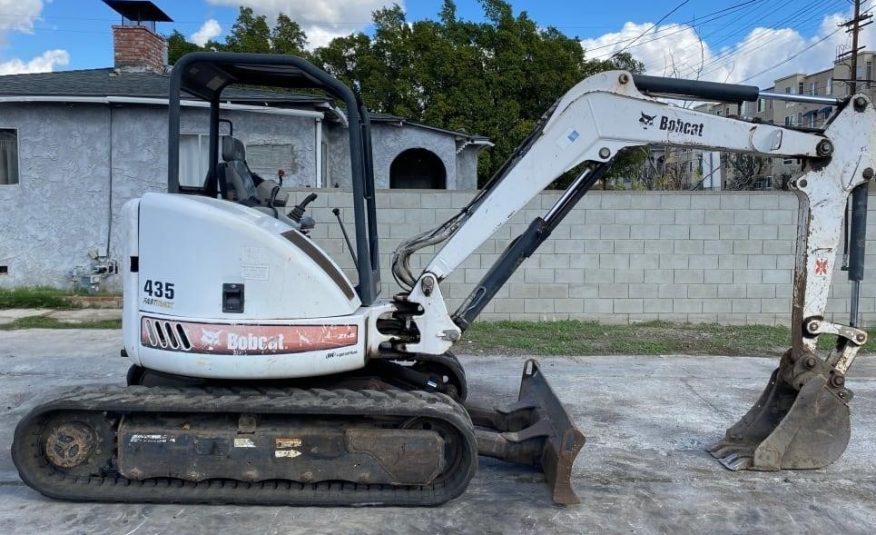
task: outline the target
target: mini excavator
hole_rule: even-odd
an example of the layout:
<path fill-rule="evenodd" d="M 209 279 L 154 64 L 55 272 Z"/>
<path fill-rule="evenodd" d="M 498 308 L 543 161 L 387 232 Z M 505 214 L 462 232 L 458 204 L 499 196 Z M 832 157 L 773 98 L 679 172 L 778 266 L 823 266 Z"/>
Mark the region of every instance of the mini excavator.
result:
<path fill-rule="evenodd" d="M 756 403 L 709 451 L 729 470 L 821 469 L 841 457 L 849 441 L 851 393 L 845 375 L 868 336 L 857 322 L 863 260 L 868 182 L 873 178 L 876 122 L 873 104 L 865 94 L 842 99 L 761 92 L 755 87 L 634 75 L 623 71 L 602 72 L 579 82 L 547 110 L 531 134 L 472 201 L 447 221 L 402 243 L 392 257 L 391 271 L 403 291 L 382 299 L 368 110 L 352 90 L 301 58 L 279 55 L 192 53 L 175 63 L 169 85 L 168 192 L 148 193 L 123 205 L 123 354 L 133 361 L 125 387 L 81 387 L 34 407 L 17 426 L 11 453 L 23 482 L 47 496 L 74 501 L 340 505 L 437 505 L 461 495 L 475 473 L 479 454 L 542 468 L 556 504 L 578 503 L 570 481 L 572 465 L 585 440 L 534 361 L 526 362 L 517 402 L 498 408 L 468 404 L 464 369 L 450 350 L 524 259 L 530 256 L 626 149 L 654 144 L 801 159 L 804 172 L 788 184 L 799 200 L 799 227 L 793 283 L 792 342 Z M 219 136 L 222 92 L 233 84 L 326 91 L 340 106 L 349 139 L 353 205 L 355 282 L 307 234 L 314 221 L 304 213 L 315 192 L 285 215 L 286 196 L 275 181 L 258 178 L 246 166 L 244 145 L 231 135 Z M 440 283 L 526 204 L 562 174 L 574 170 L 575 178 L 554 204 L 511 243 L 455 312 L 448 312 Z M 702 113 L 673 103 L 682 100 L 740 102 L 771 98 L 823 103 L 836 108 L 823 129 L 791 128 Z M 180 107 L 183 96 L 209 102 L 210 157 L 208 175 L 199 188 L 179 184 Z M 845 221 L 850 250 L 851 318 L 848 326 L 830 321 L 824 314 Z M 420 273 L 411 272 L 410 256 L 427 246 L 441 247 Z M 815 351 L 820 335 L 836 336 L 836 346 L 826 355 Z"/>

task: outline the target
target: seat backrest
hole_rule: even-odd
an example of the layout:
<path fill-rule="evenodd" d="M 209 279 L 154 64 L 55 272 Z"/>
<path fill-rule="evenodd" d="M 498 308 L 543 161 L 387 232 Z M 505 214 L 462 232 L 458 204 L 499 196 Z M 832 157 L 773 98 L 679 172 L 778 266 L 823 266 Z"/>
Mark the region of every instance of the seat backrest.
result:
<path fill-rule="evenodd" d="M 221 167 L 226 183 L 235 193 L 238 201 L 246 201 L 250 199 L 257 199 L 256 186 L 251 172 L 246 163 L 244 145 L 240 140 L 228 135 L 223 135 L 221 145 L 221 155 L 224 163 Z"/>

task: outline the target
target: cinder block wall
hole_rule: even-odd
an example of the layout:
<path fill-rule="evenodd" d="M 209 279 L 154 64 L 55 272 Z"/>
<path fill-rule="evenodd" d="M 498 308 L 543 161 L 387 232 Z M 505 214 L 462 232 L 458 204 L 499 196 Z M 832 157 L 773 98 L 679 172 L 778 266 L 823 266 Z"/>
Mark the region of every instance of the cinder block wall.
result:
<path fill-rule="evenodd" d="M 715 322 L 733 324 L 789 324 L 796 235 L 797 198 L 789 192 L 590 192 L 533 256 L 529 257 L 483 313 L 481 319 L 555 320 L 571 318 L 616 323 L 662 320 L 681 322 Z M 382 190 L 377 193 L 384 298 L 398 291 L 389 269 L 392 251 L 405 238 L 426 230 L 454 215 L 475 193 L 468 192 Z M 544 214 L 561 193 L 548 191 L 532 201 L 440 286 L 452 310 L 466 297 L 512 239 L 523 231 L 533 218 Z M 311 237 L 355 278 L 351 258 L 330 208 L 339 207 L 349 231 L 353 235 L 352 199 L 350 191 L 324 190 L 308 210 L 318 223 Z M 867 273 L 863 284 L 861 308 L 865 325 L 876 325 L 876 242 L 867 241 Z M 848 322 L 849 285 L 837 262 L 828 310 L 840 321 Z M 871 200 L 867 236 L 876 239 L 876 199 Z M 435 252 L 431 247 L 412 259 L 413 267 L 422 269 Z M 290 201 L 303 198 L 310 190 L 291 192 Z"/>

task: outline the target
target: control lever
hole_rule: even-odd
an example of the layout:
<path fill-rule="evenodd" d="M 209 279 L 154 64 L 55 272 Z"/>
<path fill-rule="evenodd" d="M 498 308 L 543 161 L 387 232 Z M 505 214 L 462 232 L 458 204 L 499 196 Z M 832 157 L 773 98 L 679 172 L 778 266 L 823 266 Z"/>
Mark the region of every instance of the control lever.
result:
<path fill-rule="evenodd" d="M 340 214 L 341 212 L 339 208 L 335 208 L 331 211 L 336 217 L 338 221 L 340 227 L 344 238 L 346 242 L 352 258 L 355 265 L 358 265 L 358 261 L 356 256 L 352 245 L 347 232 L 341 218 Z"/>
<path fill-rule="evenodd" d="M 292 211 L 288 213 L 288 217 L 297 223 L 301 223 L 301 219 L 305 212 L 306 206 L 315 200 L 319 196 L 315 193 L 310 193 L 307 197 L 294 207 Z"/>

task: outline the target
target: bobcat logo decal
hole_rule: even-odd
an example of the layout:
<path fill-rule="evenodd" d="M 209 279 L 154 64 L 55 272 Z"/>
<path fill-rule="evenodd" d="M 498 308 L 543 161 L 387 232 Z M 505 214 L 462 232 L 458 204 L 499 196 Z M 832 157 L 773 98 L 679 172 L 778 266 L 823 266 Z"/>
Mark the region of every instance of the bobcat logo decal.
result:
<path fill-rule="evenodd" d="M 645 112 L 640 112 L 641 116 L 639 121 L 643 128 L 646 129 L 651 126 L 653 126 L 654 120 L 657 116 L 650 116 L 644 113 Z"/>
<path fill-rule="evenodd" d="M 205 345 L 208 350 L 213 350 L 215 346 L 219 344 L 220 340 L 220 335 L 222 332 L 222 330 L 210 331 L 202 328 L 201 340 L 200 338 L 201 343 Z"/>

